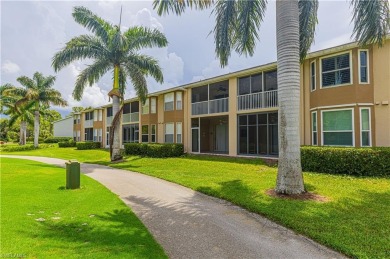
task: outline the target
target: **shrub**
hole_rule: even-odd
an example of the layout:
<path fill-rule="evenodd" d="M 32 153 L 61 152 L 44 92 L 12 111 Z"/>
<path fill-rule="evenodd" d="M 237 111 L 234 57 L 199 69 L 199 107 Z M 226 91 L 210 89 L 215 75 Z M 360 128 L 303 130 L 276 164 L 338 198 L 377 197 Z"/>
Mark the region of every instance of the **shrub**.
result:
<path fill-rule="evenodd" d="M 44 138 L 43 137 L 39 137 L 38 140 L 39 143 L 43 143 L 41 142 L 48 143 L 58 143 L 56 142 L 45 142 Z M 34 137 L 32 136 L 28 137 L 26 139 L 27 142 L 32 142 L 34 141 Z"/>
<path fill-rule="evenodd" d="M 77 142 L 76 144 L 76 148 L 79 150 L 96 149 L 102 148 L 101 147 L 101 143 L 99 142 Z"/>
<path fill-rule="evenodd" d="M 155 144 L 135 143 L 128 143 L 124 145 L 125 147 L 125 154 L 130 155 L 135 155 L 153 157 L 159 158 L 166 157 L 175 157 L 180 156 L 184 154 L 184 149 L 183 144 L 167 144 L 169 143 L 161 144 Z"/>
<path fill-rule="evenodd" d="M 390 147 L 366 148 L 354 148 L 332 147 L 312 147 L 306 146 L 301 148 L 302 168 L 304 171 L 308 171 L 333 174 L 339 174 L 361 176 L 376 176 L 380 177 L 385 176 L 390 176 Z"/>
<path fill-rule="evenodd" d="M 55 143 L 64 142 L 74 139 L 71 137 L 50 137 L 46 139 L 45 138 L 44 143 Z"/>
<path fill-rule="evenodd" d="M 11 152 L 26 151 L 38 149 L 41 149 L 53 147 L 55 146 L 52 144 L 41 144 L 37 147 L 39 148 L 35 148 L 33 144 L 28 144 L 30 145 L 14 145 L 6 146 L 6 145 L 2 147 L 2 151 L 5 152 Z"/>
<path fill-rule="evenodd" d="M 58 146 L 61 148 L 70 147 L 76 147 L 76 142 L 74 140 L 70 140 L 68 141 L 58 142 Z"/>

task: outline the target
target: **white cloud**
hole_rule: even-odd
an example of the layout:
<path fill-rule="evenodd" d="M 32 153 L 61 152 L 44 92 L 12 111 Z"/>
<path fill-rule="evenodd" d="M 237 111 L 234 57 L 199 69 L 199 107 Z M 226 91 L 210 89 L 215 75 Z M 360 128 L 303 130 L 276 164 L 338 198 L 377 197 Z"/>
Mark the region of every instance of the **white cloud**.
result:
<path fill-rule="evenodd" d="M 163 25 L 154 17 L 151 15 L 151 11 L 149 9 L 145 8 L 144 8 L 137 12 L 136 16 L 135 14 L 134 22 L 133 20 L 134 25 L 142 26 L 150 28 L 157 29 L 162 32 L 164 31 Z"/>
<path fill-rule="evenodd" d="M 192 82 L 194 82 L 209 78 L 225 74 L 232 72 L 228 66 L 221 68 L 219 60 L 214 59 L 216 60 L 211 61 L 208 66 L 203 69 L 201 75 L 194 76 L 191 81 Z"/>
<path fill-rule="evenodd" d="M 19 65 L 9 60 L 5 60 L 1 67 L 1 71 L 6 74 L 11 74 L 16 73 L 20 71 L 20 69 Z"/>
<path fill-rule="evenodd" d="M 86 87 L 82 96 L 82 98 L 80 101 L 76 101 L 72 96 L 70 93 L 67 97 L 67 100 L 69 104 L 70 109 L 75 106 L 81 106 L 85 107 L 89 106 L 96 107 L 108 104 L 108 92 L 100 88 L 95 84 L 90 87 Z"/>

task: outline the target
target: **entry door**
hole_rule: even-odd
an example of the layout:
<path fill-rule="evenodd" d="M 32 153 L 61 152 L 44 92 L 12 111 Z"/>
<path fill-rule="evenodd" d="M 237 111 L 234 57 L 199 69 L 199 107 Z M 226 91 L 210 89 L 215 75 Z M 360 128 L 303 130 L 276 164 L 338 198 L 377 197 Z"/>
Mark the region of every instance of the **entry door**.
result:
<path fill-rule="evenodd" d="M 199 128 L 192 128 L 192 152 L 199 152 Z"/>
<path fill-rule="evenodd" d="M 228 150 L 228 141 L 227 124 L 217 124 L 216 127 L 216 131 L 215 138 L 216 136 L 215 143 L 216 143 L 215 147 L 215 151 L 220 152 L 227 152 Z"/>

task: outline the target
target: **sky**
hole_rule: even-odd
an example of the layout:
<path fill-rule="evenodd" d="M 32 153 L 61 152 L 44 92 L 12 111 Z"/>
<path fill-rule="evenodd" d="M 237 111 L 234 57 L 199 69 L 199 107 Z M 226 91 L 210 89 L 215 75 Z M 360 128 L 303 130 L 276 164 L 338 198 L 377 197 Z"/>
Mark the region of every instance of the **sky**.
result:
<path fill-rule="evenodd" d="M 269 0 L 265 16 L 259 31 L 260 38 L 256 46 L 256 51 L 252 57 L 241 56 L 237 54 L 232 55 L 227 66 L 221 69 L 214 51 L 214 39 L 211 33 L 214 26 L 214 17 L 210 10 L 200 11 L 192 11 L 188 9 L 182 16 L 170 15 L 160 16 L 153 10 L 152 1 L 0 1 L 1 16 L 1 84 L 9 83 L 20 86 L 16 79 L 20 76 L 32 77 L 37 70 L 46 76 L 55 75 L 57 79 L 54 88 L 60 91 L 63 97 L 69 102 L 69 107 L 53 107 L 64 116 L 70 112 L 72 106 L 100 106 L 109 103 L 107 94 L 112 87 L 112 75 L 108 74 L 91 87 L 86 87 L 81 101 L 77 101 L 72 98 L 72 93 L 77 76 L 81 70 L 92 62 L 88 60 L 77 61 L 56 73 L 51 66 L 52 57 L 73 37 L 91 33 L 73 20 L 72 11 L 74 6 L 84 6 L 102 18 L 114 24 L 118 24 L 120 11 L 122 6 L 122 30 L 135 25 L 158 29 L 165 34 L 169 42 L 168 47 L 142 50 L 157 59 L 162 69 L 164 77 L 164 83 L 160 84 L 151 78 L 147 78 L 149 93 L 244 69 L 276 61 L 276 34 L 275 1 Z M 352 27 L 351 20 L 351 11 L 348 1 L 320 1 L 318 13 L 319 23 L 316 30 L 315 41 L 311 48 L 311 52 L 351 42 Z M 126 89 L 126 98 L 134 97 L 135 93 L 130 83 Z"/>

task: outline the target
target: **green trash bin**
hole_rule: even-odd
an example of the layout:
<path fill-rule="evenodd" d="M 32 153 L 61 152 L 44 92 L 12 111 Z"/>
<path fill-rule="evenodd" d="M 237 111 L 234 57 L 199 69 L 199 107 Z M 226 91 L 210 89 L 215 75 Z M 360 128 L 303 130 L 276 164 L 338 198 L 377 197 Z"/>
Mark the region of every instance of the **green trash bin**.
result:
<path fill-rule="evenodd" d="M 64 164 L 66 164 L 66 188 L 69 189 L 76 189 L 80 188 L 80 163 L 76 160 L 70 160 Z"/>

